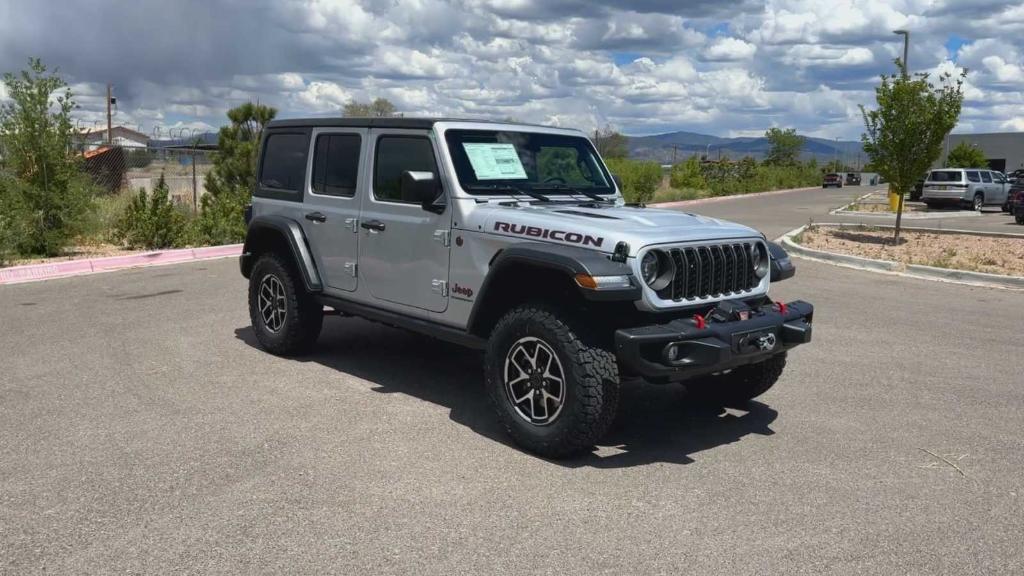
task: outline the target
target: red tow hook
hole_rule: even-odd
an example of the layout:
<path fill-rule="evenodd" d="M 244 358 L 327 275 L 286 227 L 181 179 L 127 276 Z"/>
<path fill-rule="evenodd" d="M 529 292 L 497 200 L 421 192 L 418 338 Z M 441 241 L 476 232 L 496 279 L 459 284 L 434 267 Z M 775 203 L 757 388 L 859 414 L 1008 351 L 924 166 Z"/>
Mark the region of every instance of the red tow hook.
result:
<path fill-rule="evenodd" d="M 705 317 L 699 314 L 695 314 L 693 317 L 693 321 L 695 322 L 697 329 L 701 330 L 705 329 L 707 325 Z"/>
<path fill-rule="evenodd" d="M 787 313 L 788 309 L 787 305 L 780 301 L 775 303 L 780 314 L 784 315 Z"/>

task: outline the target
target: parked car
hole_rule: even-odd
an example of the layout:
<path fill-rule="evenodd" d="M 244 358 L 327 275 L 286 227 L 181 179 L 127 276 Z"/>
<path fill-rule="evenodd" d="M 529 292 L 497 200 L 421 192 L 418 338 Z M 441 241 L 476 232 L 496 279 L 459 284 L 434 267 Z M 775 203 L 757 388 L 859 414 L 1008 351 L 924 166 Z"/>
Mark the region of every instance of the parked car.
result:
<path fill-rule="evenodd" d="M 829 173 L 824 175 L 823 179 L 822 188 L 827 188 L 833 186 L 839 188 L 843 188 L 843 181 L 841 175 L 837 173 Z"/>
<path fill-rule="evenodd" d="M 847 173 L 845 183 L 847 185 L 854 185 L 858 186 L 861 185 L 861 175 L 857 173 Z"/>
<path fill-rule="evenodd" d="M 811 340 L 813 307 L 805 301 L 775 302 L 768 295 L 770 282 L 791 277 L 796 271 L 784 250 L 747 226 L 680 212 L 626 204 L 616 180 L 583 132 L 554 127 L 423 118 L 320 118 L 271 121 L 264 130 L 240 268 L 249 285 L 249 314 L 256 341 L 269 353 L 287 356 L 309 351 L 319 336 L 327 306 L 340 314 L 358 316 L 484 351 L 483 380 L 499 423 L 520 446 L 548 457 L 565 456 L 587 450 L 609 429 L 619 405 L 620 377 L 666 383 L 692 379 L 727 402 L 744 402 L 769 390 L 783 373 L 788 351 Z M 408 362 L 419 362 L 414 344 L 403 351 Z M 350 323 L 341 329 L 359 330 L 362 324 Z"/>
<path fill-rule="evenodd" d="M 1024 182 L 1015 185 L 1010 192 L 1010 202 L 1011 212 L 1014 216 L 1017 224 L 1024 224 Z"/>
<path fill-rule="evenodd" d="M 953 204 L 967 207 L 980 212 L 985 205 L 1004 206 L 1010 185 L 1002 173 L 989 170 L 948 168 L 931 171 L 924 182 L 921 199 L 930 207 Z"/>

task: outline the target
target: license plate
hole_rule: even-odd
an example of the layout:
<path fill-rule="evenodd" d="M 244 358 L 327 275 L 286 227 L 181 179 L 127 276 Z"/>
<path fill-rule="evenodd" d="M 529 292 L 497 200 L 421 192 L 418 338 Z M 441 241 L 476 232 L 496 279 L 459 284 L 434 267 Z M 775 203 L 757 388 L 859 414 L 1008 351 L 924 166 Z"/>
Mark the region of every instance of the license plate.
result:
<path fill-rule="evenodd" d="M 947 186 L 943 185 L 939 185 L 941 186 L 938 186 L 938 189 L 943 191 L 946 190 L 947 190 Z"/>

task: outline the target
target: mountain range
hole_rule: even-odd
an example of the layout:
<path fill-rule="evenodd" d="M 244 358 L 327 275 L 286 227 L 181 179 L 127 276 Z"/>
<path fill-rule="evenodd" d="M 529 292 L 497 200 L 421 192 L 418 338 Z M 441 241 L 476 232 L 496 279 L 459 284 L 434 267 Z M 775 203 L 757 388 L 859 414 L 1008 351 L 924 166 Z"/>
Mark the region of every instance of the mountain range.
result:
<path fill-rule="evenodd" d="M 646 136 L 631 136 L 627 138 L 630 158 L 655 161 L 665 164 L 683 160 L 689 156 L 709 154 L 710 158 L 715 159 L 719 156 L 738 159 L 748 155 L 760 160 L 766 156 L 771 146 L 766 137 L 746 137 L 726 138 L 691 132 L 680 131 Z M 866 162 L 861 143 L 854 141 L 834 140 L 812 137 L 805 137 L 805 144 L 800 156 L 804 161 L 816 158 L 821 164 L 837 158 L 849 165 L 856 166 Z"/>

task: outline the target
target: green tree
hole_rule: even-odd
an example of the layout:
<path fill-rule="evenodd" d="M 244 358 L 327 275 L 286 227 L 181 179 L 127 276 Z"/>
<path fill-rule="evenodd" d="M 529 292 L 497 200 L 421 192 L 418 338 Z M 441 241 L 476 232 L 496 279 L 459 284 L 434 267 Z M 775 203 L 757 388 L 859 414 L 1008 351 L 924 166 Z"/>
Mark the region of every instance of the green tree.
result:
<path fill-rule="evenodd" d="M 213 166 L 205 181 L 206 194 L 202 200 L 202 212 L 198 222 L 199 235 L 203 241 L 213 244 L 240 242 L 245 236 L 244 207 L 251 201 L 251 195 L 256 183 L 256 167 L 259 144 L 263 129 L 276 116 L 277 110 L 271 107 L 250 102 L 229 110 L 227 115 L 231 123 L 221 128 L 218 137 L 218 149 L 213 158 Z"/>
<path fill-rule="evenodd" d="M 71 113 L 76 107 L 71 90 L 57 72 L 49 72 L 40 59 L 29 59 L 29 68 L 17 74 L 6 73 L 2 78 L 11 102 L 0 107 L 0 168 L 17 180 L 1 184 L 8 199 L 3 203 L 18 206 L 21 236 L 17 241 L 17 251 L 28 254 L 57 255 L 85 226 L 92 208 L 93 186 L 79 168 L 79 160 L 73 151 L 75 130 L 71 120 Z"/>
<path fill-rule="evenodd" d="M 945 167 L 954 168 L 988 168 L 988 161 L 984 153 L 978 148 L 966 142 L 962 142 L 950 150 L 945 163 Z"/>
<path fill-rule="evenodd" d="M 368 103 L 361 103 L 357 101 L 352 101 L 344 106 L 343 113 L 344 117 L 399 117 L 401 116 L 394 104 L 387 99 L 379 97 Z"/>
<path fill-rule="evenodd" d="M 162 171 L 158 181 L 151 194 L 144 189 L 140 189 L 116 224 L 114 237 L 133 248 L 162 249 L 180 245 L 183 241 L 186 224 L 185 214 L 171 203 L 168 187 Z"/>
<path fill-rule="evenodd" d="M 908 75 L 904 67 L 899 74 L 882 76 L 880 85 L 876 89 L 877 108 L 872 110 L 861 106 L 866 129 L 862 137 L 865 152 L 876 171 L 890 183 L 891 190 L 900 196 L 893 241 L 898 244 L 905 193 L 912 189 L 916 181 L 939 157 L 944 139 L 957 123 L 963 102 L 962 85 L 966 72 L 962 72 L 955 80 L 951 74 L 942 74 L 938 87 L 931 82 L 928 74 Z"/>
<path fill-rule="evenodd" d="M 609 124 L 602 129 L 595 129 L 593 136 L 593 142 L 598 152 L 604 159 L 617 158 L 624 158 L 628 157 L 628 138 L 612 128 Z"/>
<path fill-rule="evenodd" d="M 793 166 L 798 163 L 800 154 L 805 144 L 805 138 L 797 134 L 795 129 L 781 129 L 774 127 L 766 131 L 765 136 L 769 142 L 770 148 L 764 162 L 765 164 L 779 166 Z"/>

